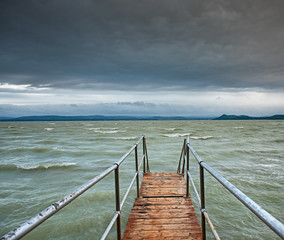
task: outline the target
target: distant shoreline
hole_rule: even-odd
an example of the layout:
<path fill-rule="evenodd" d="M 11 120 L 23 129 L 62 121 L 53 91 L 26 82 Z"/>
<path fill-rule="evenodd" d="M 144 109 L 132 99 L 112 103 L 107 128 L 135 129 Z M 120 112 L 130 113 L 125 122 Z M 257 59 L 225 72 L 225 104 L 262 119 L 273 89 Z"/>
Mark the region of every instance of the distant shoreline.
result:
<path fill-rule="evenodd" d="M 38 121 L 166 121 L 175 120 L 179 121 L 186 120 L 284 120 L 284 115 L 279 114 L 279 115 L 268 116 L 260 117 L 253 117 L 245 115 L 228 115 L 224 114 L 219 117 L 215 118 L 216 117 L 194 117 L 172 116 L 165 116 L 167 117 L 159 116 L 137 116 L 139 117 L 131 116 L 108 116 L 100 115 L 78 116 L 65 116 L 53 115 L 35 116 L 11 117 L 0 117 L 0 122 L 15 122 Z"/>
<path fill-rule="evenodd" d="M 217 118 L 213 119 L 214 120 L 284 120 L 284 115 L 282 114 L 275 115 L 271 116 L 255 117 L 253 117 L 245 115 L 229 115 L 223 114 L 223 115 Z"/>

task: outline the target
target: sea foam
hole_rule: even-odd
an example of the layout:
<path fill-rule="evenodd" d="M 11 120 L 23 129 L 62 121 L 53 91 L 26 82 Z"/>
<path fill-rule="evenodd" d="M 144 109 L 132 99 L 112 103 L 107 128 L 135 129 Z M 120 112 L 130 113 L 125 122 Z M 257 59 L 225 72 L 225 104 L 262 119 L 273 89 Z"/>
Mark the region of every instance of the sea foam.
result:
<path fill-rule="evenodd" d="M 213 136 L 203 136 L 199 137 L 197 136 L 190 136 L 191 139 L 196 140 L 207 140 L 213 138 L 215 137 Z"/>
<path fill-rule="evenodd" d="M 136 137 L 116 137 L 112 139 L 119 140 L 134 140 L 138 138 Z"/>
<path fill-rule="evenodd" d="M 49 131 L 51 131 L 55 129 L 53 128 L 44 128 L 44 130 Z"/>
<path fill-rule="evenodd" d="M 178 133 L 173 133 L 175 134 L 164 134 L 163 136 L 171 138 L 183 137 L 188 136 L 191 134 L 189 133 L 182 134 Z"/>
<path fill-rule="evenodd" d="M 71 167 L 77 165 L 77 163 L 71 162 L 64 162 L 66 163 L 50 164 L 45 164 L 33 165 L 29 164 L 25 165 L 13 164 L 6 164 L 0 165 L 0 169 L 3 170 L 14 170 L 18 169 L 25 170 L 40 170 L 55 169 Z"/>

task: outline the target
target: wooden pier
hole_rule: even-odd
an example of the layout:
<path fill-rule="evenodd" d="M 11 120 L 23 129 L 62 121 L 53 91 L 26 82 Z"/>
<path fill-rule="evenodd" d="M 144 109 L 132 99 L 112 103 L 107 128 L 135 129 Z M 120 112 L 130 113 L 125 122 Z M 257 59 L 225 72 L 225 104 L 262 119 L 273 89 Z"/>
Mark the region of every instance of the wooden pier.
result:
<path fill-rule="evenodd" d="M 140 197 L 135 200 L 123 237 L 123 239 L 201 239 L 202 235 L 201 229 L 197 219 L 195 211 L 191 201 L 190 197 L 186 197 L 186 183 L 183 177 L 183 175 L 175 173 L 154 173 L 150 172 L 144 174 L 140 190 Z"/>

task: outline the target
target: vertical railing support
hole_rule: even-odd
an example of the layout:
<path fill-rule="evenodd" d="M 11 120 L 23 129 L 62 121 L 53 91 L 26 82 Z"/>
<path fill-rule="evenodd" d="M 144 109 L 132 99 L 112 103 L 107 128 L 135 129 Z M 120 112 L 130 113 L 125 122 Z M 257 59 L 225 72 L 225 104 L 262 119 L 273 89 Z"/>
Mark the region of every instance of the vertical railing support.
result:
<path fill-rule="evenodd" d="M 186 141 L 184 138 L 184 142 L 180 156 L 179 162 L 177 170 L 177 173 L 181 174 L 182 172 L 181 168 L 182 166 L 181 167 L 183 156 L 184 156 L 185 146 Z"/>
<path fill-rule="evenodd" d="M 189 178 L 188 174 L 189 168 L 189 146 L 188 148 L 187 144 L 185 144 L 186 158 L 187 161 L 186 166 L 186 183 L 187 185 L 186 196 L 189 197 Z"/>
<path fill-rule="evenodd" d="M 186 139 L 184 139 L 184 145 L 182 146 L 184 146 L 182 158 L 182 174 L 184 175 L 185 166 L 185 162 L 186 150 Z"/>
<path fill-rule="evenodd" d="M 121 214 L 120 203 L 120 196 L 119 179 L 119 165 L 117 165 L 117 168 L 115 170 L 115 189 L 116 205 L 116 210 L 118 214 L 117 221 L 117 239 L 120 240 L 121 240 L 121 219 L 120 212 Z"/>
<path fill-rule="evenodd" d="M 150 172 L 149 162 L 147 148 L 146 143 L 146 139 L 145 142 L 145 150 L 147 161 L 147 172 Z"/>
<path fill-rule="evenodd" d="M 143 172 L 145 175 L 146 171 L 146 148 L 145 137 L 143 137 Z"/>
<path fill-rule="evenodd" d="M 202 162 L 199 163 L 200 169 L 200 186 L 201 208 L 201 220 L 202 236 L 202 240 L 206 240 L 206 233 L 205 216 L 203 215 L 203 211 L 205 210 L 205 200 L 204 177 L 204 169 L 202 165 L 201 164 Z"/>
<path fill-rule="evenodd" d="M 136 171 L 137 175 L 136 178 L 137 192 L 137 198 L 139 198 L 139 176 L 138 161 L 138 156 L 137 145 L 135 148 L 135 159 Z"/>

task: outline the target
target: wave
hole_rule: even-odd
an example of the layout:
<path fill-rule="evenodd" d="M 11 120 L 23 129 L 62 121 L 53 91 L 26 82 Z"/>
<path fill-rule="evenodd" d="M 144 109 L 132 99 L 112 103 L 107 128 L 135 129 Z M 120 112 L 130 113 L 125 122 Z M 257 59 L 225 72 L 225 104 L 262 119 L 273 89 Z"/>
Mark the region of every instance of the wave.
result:
<path fill-rule="evenodd" d="M 121 133 L 126 131 L 117 130 L 119 129 L 117 128 L 88 128 L 86 129 L 96 133 L 109 134 L 119 133 L 119 132 Z"/>
<path fill-rule="evenodd" d="M 95 131 L 96 133 L 109 134 L 117 133 L 120 131 L 114 130 L 110 130 L 108 131 Z"/>
<path fill-rule="evenodd" d="M 270 162 L 281 162 L 281 160 L 280 159 L 272 158 L 267 158 L 267 161 Z"/>
<path fill-rule="evenodd" d="M 274 140 L 273 141 L 273 142 L 278 143 L 283 143 L 284 141 L 283 139 L 276 139 Z"/>
<path fill-rule="evenodd" d="M 215 137 L 213 136 L 204 136 L 200 137 L 190 136 L 191 139 L 198 140 L 205 140 L 210 139 Z"/>
<path fill-rule="evenodd" d="M 116 137 L 112 139 L 119 140 L 134 140 L 138 138 L 136 137 Z"/>
<path fill-rule="evenodd" d="M 272 163 L 266 163 L 264 164 L 258 164 L 255 166 L 260 167 L 264 169 L 271 168 L 276 168 L 280 165 Z"/>
<path fill-rule="evenodd" d="M 49 139 L 45 139 L 45 140 L 38 141 L 39 144 L 53 144 L 57 143 L 57 141 L 52 139 L 53 140 Z"/>
<path fill-rule="evenodd" d="M 233 127 L 233 129 L 243 129 L 245 127 L 240 126 L 242 127 Z"/>
<path fill-rule="evenodd" d="M 189 133 L 182 134 L 178 133 L 173 133 L 175 134 L 164 134 L 163 136 L 171 138 L 183 137 L 188 136 L 191 134 Z"/>
<path fill-rule="evenodd" d="M 83 123 L 83 126 L 88 126 L 86 127 L 90 126 L 94 126 L 94 124 L 92 123 Z"/>
<path fill-rule="evenodd" d="M 55 129 L 53 128 L 44 128 L 44 130 L 49 131 L 51 131 Z"/>
<path fill-rule="evenodd" d="M 175 128 L 167 128 L 163 130 L 169 131 L 173 131 L 177 129 Z"/>
<path fill-rule="evenodd" d="M 97 127 L 99 128 L 85 128 L 88 130 L 92 131 L 96 130 L 100 130 L 102 128 Z"/>
<path fill-rule="evenodd" d="M 107 134 L 109 134 L 122 133 L 127 131 L 112 130 L 107 130 L 105 131 L 99 130 L 97 131 L 93 131 L 96 133 Z"/>
<path fill-rule="evenodd" d="M 39 170 L 56 169 L 72 167 L 76 165 L 77 165 L 77 163 L 69 162 L 65 162 L 67 163 L 52 164 L 48 164 L 30 165 L 24 165 L 12 164 L 0 165 L 0 169 L 3 170 L 18 170 L 16 169 L 25 170 Z"/>
<path fill-rule="evenodd" d="M 6 149 L 4 150 L 9 152 L 16 153 L 21 153 L 25 152 L 38 153 L 45 153 L 51 151 L 57 151 L 56 149 L 52 149 L 47 147 L 37 147 L 31 148 L 27 147 L 27 148 L 20 147 L 18 148 L 14 148 Z"/>

